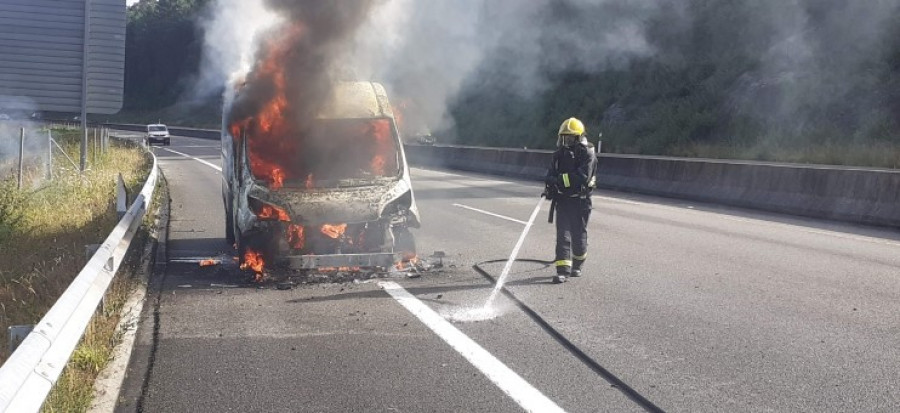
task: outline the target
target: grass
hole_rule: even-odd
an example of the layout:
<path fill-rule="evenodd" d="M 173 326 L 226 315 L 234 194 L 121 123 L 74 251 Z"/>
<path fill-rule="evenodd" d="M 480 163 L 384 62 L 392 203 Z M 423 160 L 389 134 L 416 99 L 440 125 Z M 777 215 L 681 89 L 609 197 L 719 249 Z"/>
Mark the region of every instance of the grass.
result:
<path fill-rule="evenodd" d="M 54 179 L 35 190 L 15 191 L 15 182 L 2 182 L 0 188 L 0 314 L 0 364 L 8 358 L 7 326 L 19 324 L 35 324 L 46 312 L 68 286 L 86 262 L 85 245 L 101 243 L 118 220 L 114 201 L 115 177 L 121 172 L 129 194 L 137 194 L 149 172 L 150 160 L 140 149 L 131 145 L 112 141 L 107 153 L 88 153 L 88 170 L 81 175 L 65 160 L 54 161 Z M 78 411 L 74 407 L 83 405 L 74 401 L 90 396 L 93 380 L 86 381 L 82 374 L 96 374 L 109 356 L 110 344 L 118 317 L 117 313 L 134 281 L 117 277 L 107 298 L 107 307 L 92 323 L 82 345 L 72 358 L 71 368 L 67 368 L 57 387 L 62 389 L 75 385 L 81 390 L 67 397 L 62 409 L 49 411 Z M 73 159 L 78 159 L 79 135 L 77 131 L 54 130 L 53 136 Z"/>
<path fill-rule="evenodd" d="M 129 295 L 140 281 L 132 274 L 120 271 L 107 292 L 104 309 L 94 316 L 83 338 L 47 399 L 42 409 L 43 412 L 84 412 L 88 410 L 93 399 L 93 385 L 97 377 L 110 360 L 114 347 L 120 342 L 122 333 L 116 330 L 122 311 Z M 133 267 L 125 264 L 122 269 L 129 269 Z M 141 240 L 136 238 L 139 245 Z"/>

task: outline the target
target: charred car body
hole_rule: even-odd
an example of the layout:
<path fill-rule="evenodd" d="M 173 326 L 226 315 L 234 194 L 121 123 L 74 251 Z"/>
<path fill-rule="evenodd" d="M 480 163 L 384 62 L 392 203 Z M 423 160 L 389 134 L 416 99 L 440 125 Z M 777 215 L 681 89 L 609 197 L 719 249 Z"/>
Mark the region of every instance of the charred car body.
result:
<path fill-rule="evenodd" d="M 353 267 L 386 269 L 415 257 L 415 244 L 409 229 L 419 227 L 419 218 L 405 156 L 390 104 L 382 85 L 370 82 L 338 82 L 333 89 L 333 97 L 303 131 L 264 141 L 248 134 L 254 129 L 241 123 L 224 124 L 222 134 L 223 198 L 226 215 L 226 234 L 229 241 L 235 243 L 243 263 L 255 266 L 254 261 L 264 257 L 266 262 L 286 262 L 294 269 L 340 268 Z"/>

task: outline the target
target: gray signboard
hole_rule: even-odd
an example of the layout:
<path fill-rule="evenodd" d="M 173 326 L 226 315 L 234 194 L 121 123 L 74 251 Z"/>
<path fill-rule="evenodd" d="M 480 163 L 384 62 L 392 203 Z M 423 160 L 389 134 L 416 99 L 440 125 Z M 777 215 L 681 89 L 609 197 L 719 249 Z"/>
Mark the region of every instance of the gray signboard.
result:
<path fill-rule="evenodd" d="M 86 105 L 86 112 L 93 114 L 114 114 L 122 108 L 124 80 L 126 11 L 125 0 L 0 0 L 0 111 L 29 111 L 82 112 L 82 103 Z"/>

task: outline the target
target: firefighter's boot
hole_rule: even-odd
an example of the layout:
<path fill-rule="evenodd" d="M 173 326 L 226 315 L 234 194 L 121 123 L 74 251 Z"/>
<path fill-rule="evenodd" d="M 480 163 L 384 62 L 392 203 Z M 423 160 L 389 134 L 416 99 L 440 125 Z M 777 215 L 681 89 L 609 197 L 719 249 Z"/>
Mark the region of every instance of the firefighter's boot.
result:
<path fill-rule="evenodd" d="M 576 258 L 574 259 L 573 260 L 573 264 L 572 269 L 570 275 L 572 277 L 580 277 L 582 274 L 582 267 L 585 260 Z"/>
<path fill-rule="evenodd" d="M 555 284 L 560 284 L 566 282 L 571 273 L 571 268 L 568 264 L 570 263 L 566 260 L 561 260 L 556 262 L 556 269 L 557 275 L 553 277 L 552 282 Z"/>

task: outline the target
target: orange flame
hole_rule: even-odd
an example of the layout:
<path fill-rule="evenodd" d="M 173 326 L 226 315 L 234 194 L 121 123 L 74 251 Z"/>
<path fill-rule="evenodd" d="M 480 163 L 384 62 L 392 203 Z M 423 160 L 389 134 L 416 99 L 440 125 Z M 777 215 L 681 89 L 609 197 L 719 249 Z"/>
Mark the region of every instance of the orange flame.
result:
<path fill-rule="evenodd" d="M 376 150 L 370 165 L 373 174 L 380 176 L 385 176 L 386 159 L 384 155 L 392 152 L 392 138 L 390 125 L 387 121 L 372 122 L 372 135 L 375 140 Z"/>
<path fill-rule="evenodd" d="M 286 211 L 280 208 L 276 207 L 272 205 L 264 204 L 257 215 L 258 219 L 276 219 L 282 221 L 289 222 L 290 218 Z"/>
<path fill-rule="evenodd" d="M 202 267 L 218 265 L 220 261 L 213 259 L 204 259 L 199 262 L 199 266 Z"/>
<path fill-rule="evenodd" d="M 342 235 L 346 232 L 347 224 L 343 224 L 335 225 L 324 224 L 321 228 L 321 233 L 333 239 L 336 239 Z"/>
<path fill-rule="evenodd" d="M 385 165 L 386 163 L 384 159 L 381 155 L 375 155 L 373 158 L 370 166 L 373 174 L 381 176 L 385 175 Z"/>
<path fill-rule="evenodd" d="M 248 80 L 268 82 L 271 86 L 272 93 L 256 114 L 246 118 L 232 120 L 229 130 L 235 139 L 243 139 L 244 132 L 248 137 L 248 146 L 251 169 L 256 177 L 268 181 L 271 189 L 281 189 L 287 177 L 277 158 L 277 153 L 291 153 L 290 140 L 278 139 L 288 133 L 289 127 L 285 114 L 290 106 L 286 95 L 287 87 L 286 61 L 292 52 L 297 42 L 306 32 L 305 26 L 294 24 L 281 32 L 280 36 L 270 39 L 264 46 L 264 56 Z"/>
<path fill-rule="evenodd" d="M 305 243 L 304 226 L 292 224 L 288 226 L 288 241 L 293 249 L 301 249 L 304 247 Z"/>
<path fill-rule="evenodd" d="M 243 270 L 249 269 L 253 270 L 256 274 L 261 274 L 264 272 L 265 264 L 262 253 L 255 251 L 251 249 L 248 249 L 244 256 L 244 261 L 240 267 Z"/>
<path fill-rule="evenodd" d="M 395 269 L 399 270 L 403 270 L 410 269 L 414 267 L 418 264 L 419 260 L 415 253 L 405 253 L 400 261 L 395 263 Z"/>
<path fill-rule="evenodd" d="M 275 167 L 271 169 L 271 174 L 272 182 L 270 186 L 271 189 L 279 189 L 283 187 L 284 178 L 285 178 L 283 170 L 280 168 Z"/>

